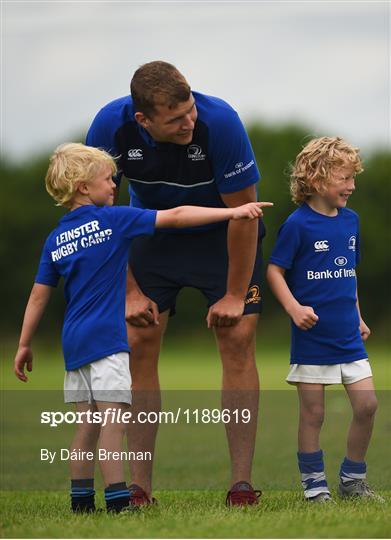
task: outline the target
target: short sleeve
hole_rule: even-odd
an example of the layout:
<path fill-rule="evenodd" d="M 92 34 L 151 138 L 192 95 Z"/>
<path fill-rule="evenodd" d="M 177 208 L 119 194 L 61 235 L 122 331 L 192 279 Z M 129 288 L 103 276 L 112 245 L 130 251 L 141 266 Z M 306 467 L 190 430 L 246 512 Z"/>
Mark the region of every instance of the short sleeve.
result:
<path fill-rule="evenodd" d="M 110 112 L 107 108 L 103 108 L 96 115 L 88 131 L 86 138 L 86 145 L 104 149 L 109 153 L 114 156 L 118 153 L 115 142 L 115 127 L 110 116 Z"/>
<path fill-rule="evenodd" d="M 291 269 L 294 263 L 295 258 L 300 246 L 300 233 L 298 224 L 293 221 L 288 220 L 280 227 L 275 245 L 271 256 L 269 262 L 287 270 Z"/>
<path fill-rule="evenodd" d="M 115 142 L 115 135 L 116 125 L 113 121 L 110 115 L 110 111 L 103 107 L 98 113 L 94 119 L 88 131 L 86 138 L 86 145 L 105 150 L 107 152 L 115 158 L 119 158 L 119 152 Z M 122 170 L 118 169 L 116 177 L 115 176 L 114 180 L 118 187 L 121 181 L 122 174 Z M 119 159 L 116 159 L 117 168 L 119 164 Z"/>
<path fill-rule="evenodd" d="M 155 231 L 156 216 L 157 212 L 156 210 L 142 209 L 124 206 L 120 206 L 116 207 L 111 207 L 110 212 L 113 216 L 114 223 L 116 228 L 124 238 L 131 239 L 140 235 L 152 235 Z"/>
<path fill-rule="evenodd" d="M 210 126 L 210 152 L 215 180 L 219 193 L 230 193 L 238 191 L 258 182 L 260 176 L 251 144 L 245 129 L 237 113 L 232 108 L 228 107 L 219 113 L 219 117 L 214 119 Z"/>
<path fill-rule="evenodd" d="M 36 277 L 35 278 L 35 283 L 56 287 L 60 278 L 60 275 L 57 270 L 53 261 L 52 260 L 51 253 L 48 246 L 48 241 L 46 241 L 42 253 Z"/>

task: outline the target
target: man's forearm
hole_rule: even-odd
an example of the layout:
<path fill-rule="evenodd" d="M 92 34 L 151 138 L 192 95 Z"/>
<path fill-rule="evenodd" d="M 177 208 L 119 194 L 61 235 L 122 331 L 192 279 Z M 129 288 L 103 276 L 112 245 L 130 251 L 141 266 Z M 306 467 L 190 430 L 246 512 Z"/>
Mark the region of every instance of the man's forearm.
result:
<path fill-rule="evenodd" d="M 227 240 L 228 256 L 227 294 L 245 299 L 253 272 L 257 249 L 258 233 L 258 222 L 254 221 L 240 224 L 238 222 L 230 221 L 228 228 Z"/>
<path fill-rule="evenodd" d="M 133 274 L 132 270 L 130 266 L 128 266 L 127 271 L 126 288 L 126 292 L 127 294 L 131 294 L 133 292 L 137 292 L 141 293 L 141 290 L 138 285 Z"/>

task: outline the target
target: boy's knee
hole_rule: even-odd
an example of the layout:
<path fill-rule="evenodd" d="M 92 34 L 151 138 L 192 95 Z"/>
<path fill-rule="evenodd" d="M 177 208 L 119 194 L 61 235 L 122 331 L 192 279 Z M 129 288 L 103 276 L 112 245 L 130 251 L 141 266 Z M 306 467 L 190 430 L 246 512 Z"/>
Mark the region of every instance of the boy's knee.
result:
<path fill-rule="evenodd" d="M 358 405 L 354 409 L 354 416 L 357 420 L 364 421 L 371 419 L 375 415 L 378 405 L 376 397 L 372 398 L 368 398 L 364 400 Z"/>
<path fill-rule="evenodd" d="M 78 435 L 82 437 L 86 442 L 93 444 L 98 440 L 100 432 L 100 424 L 91 422 L 84 422 L 77 425 L 77 431 Z"/>
<path fill-rule="evenodd" d="M 301 409 L 301 416 L 305 423 L 309 424 L 313 427 L 322 427 L 324 420 L 324 405 L 318 405 L 314 404 Z"/>

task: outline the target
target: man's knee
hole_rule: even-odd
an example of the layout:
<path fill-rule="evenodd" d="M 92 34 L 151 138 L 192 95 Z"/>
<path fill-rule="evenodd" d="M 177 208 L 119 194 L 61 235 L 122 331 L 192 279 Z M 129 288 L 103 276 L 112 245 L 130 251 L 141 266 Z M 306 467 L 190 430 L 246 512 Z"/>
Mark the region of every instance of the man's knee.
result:
<path fill-rule="evenodd" d="M 216 328 L 216 334 L 221 354 L 236 357 L 240 362 L 240 358 L 245 357 L 250 357 L 254 356 L 255 344 L 255 334 L 256 330 L 257 316 L 248 316 L 242 317 L 241 321 L 236 325 L 231 327 Z"/>
<path fill-rule="evenodd" d="M 160 349 L 161 342 L 167 323 L 167 317 L 165 313 L 160 316 L 159 325 L 151 324 L 146 327 L 137 327 L 127 323 L 127 329 L 128 341 L 131 348 L 136 350 L 151 349 Z"/>
<path fill-rule="evenodd" d="M 241 380 L 243 376 L 247 376 L 251 373 L 254 380 L 257 379 L 256 370 L 255 345 L 255 324 L 246 324 L 244 325 L 226 328 L 220 328 L 216 331 L 223 368 L 224 375 L 234 380 Z"/>

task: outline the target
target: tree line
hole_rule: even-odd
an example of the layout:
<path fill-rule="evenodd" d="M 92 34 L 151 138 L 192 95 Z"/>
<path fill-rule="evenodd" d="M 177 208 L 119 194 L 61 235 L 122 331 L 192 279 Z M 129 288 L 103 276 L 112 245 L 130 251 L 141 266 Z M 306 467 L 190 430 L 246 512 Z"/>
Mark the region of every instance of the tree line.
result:
<path fill-rule="evenodd" d="M 46 192 L 44 182 L 49 155 L 36 156 L 27 163 L 12 163 L 3 155 L 0 161 L 0 169 L 3 187 L 1 219 L 3 240 L 1 244 L 1 277 L 3 305 L 0 316 L 2 334 L 15 334 L 19 331 L 25 303 L 33 282 L 44 240 L 65 211 L 57 207 Z M 364 172 L 357 177 L 356 191 L 349 201 L 349 206 L 360 214 L 361 230 L 361 261 L 358 271 L 361 308 L 370 326 L 377 326 L 385 331 L 389 322 L 389 282 L 390 260 L 389 254 L 390 234 L 389 213 L 388 209 L 391 153 L 388 149 L 377 149 L 364 156 Z M 270 126 L 257 122 L 247 128 L 261 173 L 259 188 L 260 200 L 274 201 L 274 208 L 265 210 L 265 221 L 267 233 L 264 243 L 265 261 L 270 255 L 279 227 L 296 206 L 290 200 L 289 187 L 289 164 L 293 162 L 297 154 L 310 138 L 308 129 L 299 125 Z M 203 302 L 195 300 L 191 292 L 185 291 L 176 323 L 179 327 L 199 323 Z M 48 315 L 43 322 L 41 331 L 54 335 L 53 320 L 57 329 L 61 328 L 64 305 L 62 294 L 56 294 L 52 299 Z M 281 310 L 265 286 L 264 297 L 266 302 L 265 317 L 272 321 L 282 316 Z M 127 204 L 126 182 L 122 181 L 120 204 Z M 83 137 L 78 137 L 74 140 L 83 141 Z"/>

